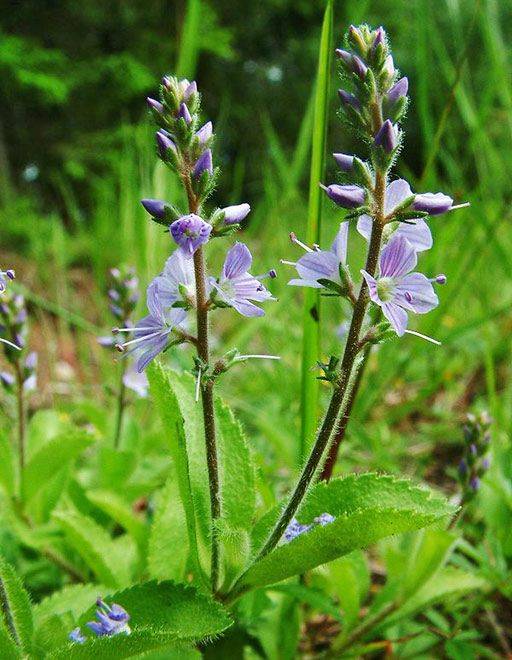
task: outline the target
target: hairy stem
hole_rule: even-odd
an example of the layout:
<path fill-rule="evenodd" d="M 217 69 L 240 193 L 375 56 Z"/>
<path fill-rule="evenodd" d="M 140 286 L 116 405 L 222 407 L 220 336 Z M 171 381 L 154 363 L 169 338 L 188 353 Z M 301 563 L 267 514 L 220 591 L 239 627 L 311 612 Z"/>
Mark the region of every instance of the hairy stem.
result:
<path fill-rule="evenodd" d="M 201 398 L 202 402 L 209 485 L 212 523 L 211 576 L 212 590 L 216 591 L 219 572 L 219 545 L 217 535 L 217 523 L 221 516 L 219 475 L 214 407 L 213 380 L 203 380 L 200 373 L 201 387 Z M 197 355 L 205 369 L 209 366 L 210 361 L 208 329 L 208 297 L 206 283 L 206 266 L 203 248 L 199 247 L 194 254 L 194 267 L 196 291 L 196 312 L 197 334 L 195 343 L 197 351 Z M 191 183 L 190 173 L 184 175 L 182 179 L 188 198 L 189 211 L 196 214 L 199 209 L 199 201 L 194 194 Z"/>
<path fill-rule="evenodd" d="M 124 383 L 125 367 L 125 363 L 121 361 L 118 390 L 116 423 L 114 437 L 114 446 L 116 450 L 119 447 L 125 406 L 125 396 L 126 388 Z"/>
<path fill-rule="evenodd" d="M 19 360 L 16 360 L 15 364 L 16 386 L 17 416 L 17 434 L 18 456 L 20 475 L 20 479 L 25 463 L 25 404 L 23 375 L 21 365 Z"/>

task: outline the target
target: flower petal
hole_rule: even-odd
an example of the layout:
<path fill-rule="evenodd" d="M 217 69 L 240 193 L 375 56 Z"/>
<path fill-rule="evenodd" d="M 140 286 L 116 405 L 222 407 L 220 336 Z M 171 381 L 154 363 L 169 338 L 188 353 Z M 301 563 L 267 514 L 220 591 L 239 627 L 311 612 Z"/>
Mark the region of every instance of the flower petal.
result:
<path fill-rule="evenodd" d="M 408 197 L 412 196 L 412 192 L 409 183 L 403 179 L 399 179 L 394 181 L 393 181 L 386 187 L 385 208 L 385 214 L 388 215 Z"/>
<path fill-rule="evenodd" d="M 357 230 L 368 242 L 370 239 L 373 222 L 371 216 L 364 214 L 358 219 L 357 226 Z"/>
<path fill-rule="evenodd" d="M 349 227 L 349 223 L 350 222 L 346 221 L 341 223 L 338 231 L 332 245 L 331 250 L 336 256 L 340 262 L 344 264 L 346 263 L 347 253 L 348 235 Z"/>
<path fill-rule="evenodd" d="M 265 314 L 264 310 L 255 305 L 247 300 L 242 300 L 234 299 L 230 301 L 233 308 L 241 314 L 247 317 L 259 317 Z"/>
<path fill-rule="evenodd" d="M 158 284 L 153 281 L 149 286 L 147 290 L 147 307 L 149 311 L 151 316 L 162 323 L 164 322 L 164 317 L 162 303 L 160 296 Z"/>
<path fill-rule="evenodd" d="M 377 287 L 377 280 L 368 273 L 363 269 L 359 272 L 361 272 L 366 281 L 368 287 L 370 298 L 372 301 L 381 306 L 383 304 L 379 297 Z"/>
<path fill-rule="evenodd" d="M 399 336 L 403 336 L 407 327 L 408 319 L 407 312 L 397 304 L 391 301 L 389 301 L 382 304 L 382 309 L 385 316 L 397 334 Z"/>
<path fill-rule="evenodd" d="M 420 273 L 410 273 L 402 278 L 397 284 L 395 291 L 395 301 L 400 305 L 402 299 L 407 301 L 409 307 L 413 309 L 415 313 L 423 314 L 433 309 L 439 304 L 439 300 L 429 279 Z"/>
<path fill-rule="evenodd" d="M 293 286 L 307 287 L 316 288 L 323 288 L 322 285 L 317 282 L 318 281 L 313 280 L 301 279 L 297 278 L 289 281 L 287 284 Z"/>
<path fill-rule="evenodd" d="M 380 272 L 381 276 L 386 277 L 399 278 L 409 272 L 416 266 L 417 260 L 416 252 L 408 240 L 401 236 L 393 236 L 389 243 L 383 248 L 380 259 Z"/>
<path fill-rule="evenodd" d="M 168 333 L 166 333 L 149 341 L 144 345 L 148 348 L 141 354 L 136 363 L 136 368 L 138 373 L 141 373 L 147 366 L 158 354 L 164 350 L 168 342 Z"/>
<path fill-rule="evenodd" d="M 297 272 L 301 278 L 307 280 L 330 279 L 334 277 L 339 280 L 339 260 L 334 252 L 322 250 L 312 252 L 308 252 L 299 259 L 296 265 Z"/>
<path fill-rule="evenodd" d="M 423 219 L 418 218 L 409 221 L 415 224 L 400 223 L 396 231 L 393 235 L 396 236 L 401 236 L 407 239 L 417 253 L 431 248 L 433 244 L 432 234 L 428 225 Z"/>
<path fill-rule="evenodd" d="M 238 242 L 228 251 L 224 264 L 222 276 L 223 278 L 232 279 L 245 272 L 248 271 L 252 263 L 252 256 L 249 250 L 245 244 Z"/>

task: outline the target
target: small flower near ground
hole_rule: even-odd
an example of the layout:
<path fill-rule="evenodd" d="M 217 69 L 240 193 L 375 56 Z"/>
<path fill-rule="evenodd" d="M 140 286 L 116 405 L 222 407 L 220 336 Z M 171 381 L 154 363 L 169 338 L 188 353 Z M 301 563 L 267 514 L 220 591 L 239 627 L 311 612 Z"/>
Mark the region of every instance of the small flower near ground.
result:
<path fill-rule="evenodd" d="M 93 621 L 86 624 L 92 632 L 99 636 L 113 636 L 119 634 L 124 634 L 128 635 L 132 632 L 127 622 L 130 620 L 130 616 L 124 608 L 115 603 L 110 606 L 100 598 L 97 601 L 98 608 L 96 612 L 97 621 Z"/>
<path fill-rule="evenodd" d="M 186 317 L 186 313 L 184 309 L 174 308 L 164 310 L 157 286 L 148 288 L 147 297 L 147 306 L 150 313 L 136 324 L 134 328 L 126 328 L 116 329 L 116 332 L 134 332 L 134 338 L 122 344 L 117 344 L 116 348 L 122 353 L 130 346 L 128 354 L 137 351 L 139 355 L 136 365 L 137 372 L 141 373 L 156 356 L 167 348 L 169 341 L 169 336 L 174 329 L 180 327 Z"/>
<path fill-rule="evenodd" d="M 236 309 L 241 314 L 248 317 L 264 316 L 264 310 L 253 303 L 262 302 L 273 298 L 271 294 L 261 283 L 261 279 L 268 277 L 276 277 L 275 271 L 271 270 L 263 276 L 255 277 L 248 272 L 252 263 L 252 256 L 246 245 L 238 242 L 228 251 L 220 278 L 217 280 L 213 278 L 209 282 L 222 302 Z"/>
<path fill-rule="evenodd" d="M 191 258 L 198 248 L 209 240 L 210 234 L 212 230 L 212 226 L 197 215 L 192 213 L 180 218 L 170 225 L 170 231 L 173 238 L 187 258 Z"/>
<path fill-rule="evenodd" d="M 420 218 L 410 219 L 407 223 L 399 222 L 392 236 L 400 236 L 406 238 L 415 249 L 418 252 L 430 249 L 433 243 L 432 235 L 429 227 L 425 221 Z M 413 198 L 413 194 L 407 181 L 403 179 L 399 179 L 390 183 L 386 188 L 385 205 L 385 212 L 386 216 L 390 216 L 394 211 L 405 203 L 407 199 Z M 359 219 L 357 225 L 357 229 L 359 233 L 369 240 L 373 223 L 372 218 L 368 215 L 364 214 Z M 386 231 L 391 231 L 395 229 L 395 225 L 392 223 L 386 226 Z"/>
<path fill-rule="evenodd" d="M 325 511 L 324 513 L 314 518 L 313 523 L 308 525 L 299 523 L 296 517 L 292 519 L 283 535 L 283 540 L 287 543 L 301 535 L 308 532 L 317 526 L 325 526 L 335 521 L 335 517 Z"/>
<path fill-rule="evenodd" d="M 82 644 L 86 642 L 86 639 L 81 632 L 80 628 L 78 627 L 77 627 L 71 631 L 68 636 L 69 640 L 75 643 Z"/>
<path fill-rule="evenodd" d="M 426 313 L 436 307 L 439 301 L 431 283 L 438 278 L 429 279 L 421 273 L 411 272 L 417 263 L 417 253 L 413 246 L 402 236 L 394 236 L 390 242 L 383 248 L 380 259 L 380 274 L 376 279 L 364 270 L 361 271 L 367 283 L 371 300 L 382 308 L 383 313 L 397 334 L 401 337 L 407 330 L 408 312 L 420 314 Z"/>
<path fill-rule="evenodd" d="M 288 284 L 294 286 L 302 286 L 316 288 L 323 288 L 327 280 L 341 286 L 343 282 L 342 278 L 343 268 L 346 265 L 349 222 L 342 222 L 330 250 L 313 250 L 300 242 L 298 243 L 308 251 L 295 263 L 289 264 L 295 266 L 300 277 L 290 280 Z"/>

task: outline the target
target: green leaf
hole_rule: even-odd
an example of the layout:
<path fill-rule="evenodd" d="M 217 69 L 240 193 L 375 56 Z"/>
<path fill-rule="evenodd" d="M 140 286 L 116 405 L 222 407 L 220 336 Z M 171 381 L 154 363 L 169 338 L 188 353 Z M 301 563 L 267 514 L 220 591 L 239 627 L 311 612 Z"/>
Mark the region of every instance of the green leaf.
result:
<path fill-rule="evenodd" d="M 102 583 L 109 587 L 120 587 L 128 583 L 130 578 L 130 564 L 118 543 L 114 542 L 103 528 L 90 518 L 76 511 L 67 510 L 55 512 L 53 516 L 63 530 L 67 540 Z"/>
<path fill-rule="evenodd" d="M 29 653 L 32 645 L 33 624 L 30 600 L 28 594 L 24 588 L 22 583 L 12 566 L 0 557 L 0 610 L 3 618 L 4 630 L 8 632 L 11 638 L 20 648 L 24 653 Z"/>
<path fill-rule="evenodd" d="M 134 538 L 139 547 L 144 548 L 147 542 L 148 527 L 144 520 L 136 516 L 131 506 L 116 492 L 109 490 L 92 490 L 87 492 L 87 498 L 123 528 Z"/>
<path fill-rule="evenodd" d="M 8 495 L 13 495 L 16 491 L 16 481 L 15 458 L 12 446 L 6 434 L 2 433 L 0 436 L 0 488 L 3 488 Z"/>
<path fill-rule="evenodd" d="M 177 377 L 171 385 L 170 375 L 164 371 L 161 365 L 153 363 L 147 371 L 152 394 L 157 408 L 160 414 L 169 445 L 176 472 L 181 501 L 185 511 L 191 569 L 198 576 L 203 576 L 199 562 L 196 529 L 195 506 L 201 498 L 199 490 L 195 489 L 196 499 L 194 499 L 189 466 L 189 450 L 193 457 L 192 465 L 196 464 L 196 452 L 191 451 L 189 440 L 190 436 L 185 434 L 184 419 L 186 419 L 188 427 L 193 424 L 194 414 L 185 416 L 181 408 L 174 388 L 179 388 Z M 203 488 L 207 483 L 206 468 L 206 461 L 204 458 L 204 469 L 201 467 Z M 204 518 L 208 514 L 204 513 Z"/>
<path fill-rule="evenodd" d="M 370 574 L 363 551 L 357 550 L 347 555 L 339 558 L 330 563 L 328 569 L 326 588 L 330 590 L 339 600 L 339 608 L 343 615 L 343 624 L 342 634 L 349 632 L 352 627 L 358 623 L 362 604 L 366 599 L 370 585 Z"/>
<path fill-rule="evenodd" d="M 75 619 L 94 602 L 100 593 L 104 596 L 109 594 L 110 590 L 103 586 L 95 584 L 77 584 L 75 585 L 69 585 L 47 597 L 33 607 L 33 614 L 36 627 L 40 625 L 44 620 L 54 615 L 62 615 L 70 612 Z"/>
<path fill-rule="evenodd" d="M 109 637 L 92 638 L 83 644 L 69 644 L 46 656 L 52 660 L 90 660 L 96 658 L 103 660 L 116 660 L 133 657 L 142 658 L 161 658 L 167 660 L 196 660 L 201 657 L 194 649 L 181 642 L 177 642 L 170 636 L 160 632 L 152 631 L 136 631 L 128 636 L 120 635 Z M 150 651 L 163 651 L 165 655 L 154 656 Z"/>
<path fill-rule="evenodd" d="M 336 517 L 334 522 L 324 526 L 318 526 L 288 543 L 280 545 L 269 554 L 251 566 L 241 580 L 243 586 L 260 586 L 277 582 L 293 575 L 299 574 L 357 549 L 365 547 L 384 537 L 425 527 L 453 512 L 446 500 L 431 491 L 411 485 L 407 481 L 368 473 L 361 475 L 351 475 L 343 479 L 336 479 L 327 484 L 321 483 L 312 488 L 297 516 L 301 523 L 310 523 L 318 515 L 327 512 Z M 259 546 L 266 537 L 271 526 L 280 513 L 278 509 L 271 512 L 255 531 L 255 547 Z"/>
<path fill-rule="evenodd" d="M 161 580 L 169 579 L 184 583 L 188 553 L 188 544 L 185 514 L 179 495 L 179 489 L 173 464 L 170 466 L 171 473 L 164 488 L 157 495 L 154 518 L 151 526 L 148 547 L 147 565 L 150 577 Z M 175 549 L 179 547 L 179 553 Z"/>
<path fill-rule="evenodd" d="M 146 630 L 157 631 L 181 640 L 202 640 L 219 634 L 231 625 L 232 621 L 229 614 L 222 605 L 192 587 L 167 581 L 161 582 L 152 581 L 139 584 L 113 594 L 109 599 L 125 608 L 130 614 L 130 626 L 134 632 Z M 95 606 L 91 606 L 79 619 L 80 626 L 94 618 Z"/>
<path fill-rule="evenodd" d="M 324 15 L 319 49 L 314 108 L 311 162 L 309 184 L 308 217 L 306 232 L 306 244 L 321 243 L 321 224 L 323 193 L 319 186 L 324 176 L 326 141 L 327 136 L 332 50 L 333 22 L 333 0 L 328 0 Z M 319 382 L 312 368 L 320 359 L 320 297 L 317 289 L 305 289 L 304 297 L 301 390 L 301 456 L 307 452 L 308 445 L 314 436 L 318 419 L 318 404 Z"/>
<path fill-rule="evenodd" d="M 316 611 L 323 613 L 328 614 L 341 623 L 344 619 L 341 613 L 340 607 L 336 605 L 332 599 L 321 590 L 301 584 L 287 584 L 283 585 L 277 585 L 270 588 L 269 591 L 283 593 L 299 602 L 307 605 Z"/>
<path fill-rule="evenodd" d="M 76 430 L 72 432 L 66 432 L 51 439 L 33 454 L 24 468 L 22 476 L 22 490 L 24 502 L 28 502 L 37 495 L 40 489 L 69 463 L 78 457 L 80 453 L 95 440 L 91 435 L 81 430 Z"/>
<path fill-rule="evenodd" d="M 22 651 L 16 644 L 5 628 L 3 622 L 0 625 L 0 649 L 2 653 L 2 660 L 20 660 L 22 657 Z"/>

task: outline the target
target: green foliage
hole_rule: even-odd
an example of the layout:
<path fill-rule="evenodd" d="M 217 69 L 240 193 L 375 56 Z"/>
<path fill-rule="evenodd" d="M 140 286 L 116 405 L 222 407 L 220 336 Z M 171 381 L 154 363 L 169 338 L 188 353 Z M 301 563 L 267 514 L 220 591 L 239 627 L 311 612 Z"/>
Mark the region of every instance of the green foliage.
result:
<path fill-rule="evenodd" d="M 110 600 L 121 605 L 131 614 L 130 626 L 135 632 L 147 630 L 164 633 L 174 639 L 196 641 L 217 635 L 231 625 L 231 619 L 228 613 L 219 603 L 214 601 L 208 596 L 202 594 L 192 587 L 167 581 L 161 582 L 152 581 L 133 586 L 127 589 L 112 594 Z M 95 608 L 93 604 L 80 618 L 79 625 L 93 618 Z"/>
<path fill-rule="evenodd" d="M 161 365 L 157 364 L 148 369 L 148 376 L 155 403 L 162 420 L 164 431 L 175 467 L 181 502 L 185 512 L 190 558 L 190 566 L 197 579 L 201 579 L 201 571 L 198 554 L 196 530 L 196 513 L 194 505 L 193 486 L 190 474 L 188 449 L 190 445 L 186 442 L 191 436 L 186 436 L 183 418 L 178 400 L 169 376 L 164 370 Z M 203 489 L 206 482 L 204 478 L 200 485 Z M 187 423 L 190 427 L 191 422 L 190 417 Z"/>
<path fill-rule="evenodd" d="M 311 489 L 298 513 L 298 520 L 308 523 L 326 511 L 337 518 L 334 522 L 324 526 L 319 526 L 289 542 L 281 545 L 251 566 L 242 579 L 241 584 L 253 586 L 271 584 L 313 568 L 359 548 L 365 547 L 383 537 L 423 527 L 449 516 L 453 510 L 444 499 L 430 491 L 412 485 L 406 481 L 372 474 L 363 474 L 334 480 L 327 484 L 321 483 Z M 267 534 L 269 518 L 276 519 L 277 510 L 255 530 L 255 546 L 259 547 L 264 529 Z"/>
<path fill-rule="evenodd" d="M 105 529 L 89 517 L 84 515 L 77 511 L 69 510 L 55 511 L 53 517 L 63 531 L 67 541 L 81 557 L 98 580 L 108 587 L 120 587 L 128 583 L 131 572 L 130 557 L 126 553 L 126 548 L 110 538 Z"/>
<path fill-rule="evenodd" d="M 16 485 L 15 456 L 7 434 L 1 433 L 0 436 L 0 486 L 8 495 L 12 495 L 15 493 Z"/>
<path fill-rule="evenodd" d="M 144 521 L 137 517 L 128 503 L 117 493 L 113 491 L 99 490 L 87 491 L 87 496 L 89 500 L 116 522 L 132 536 L 142 551 L 146 547 L 148 528 Z"/>
<path fill-rule="evenodd" d="M 92 639 L 88 640 L 85 644 L 73 644 L 69 643 L 64 647 L 48 655 L 48 660 L 63 660 L 67 658 L 79 660 L 88 660 L 92 657 L 97 657 L 103 660 L 115 660 L 132 657 L 143 658 L 163 658 L 171 660 L 196 660 L 201 657 L 194 649 L 182 643 L 174 641 L 173 637 L 163 633 L 148 631 L 137 631 L 128 636 L 122 635 Z M 160 651 L 164 654 L 160 656 L 153 656 L 151 651 Z"/>
<path fill-rule="evenodd" d="M 30 600 L 28 595 L 23 586 L 21 581 L 10 564 L 0 557 L 0 610 L 3 625 L 0 629 L 0 634 L 5 637 L 6 633 L 24 654 L 30 653 L 32 643 L 33 623 Z M 13 645 L 9 644 L 7 650 Z"/>

